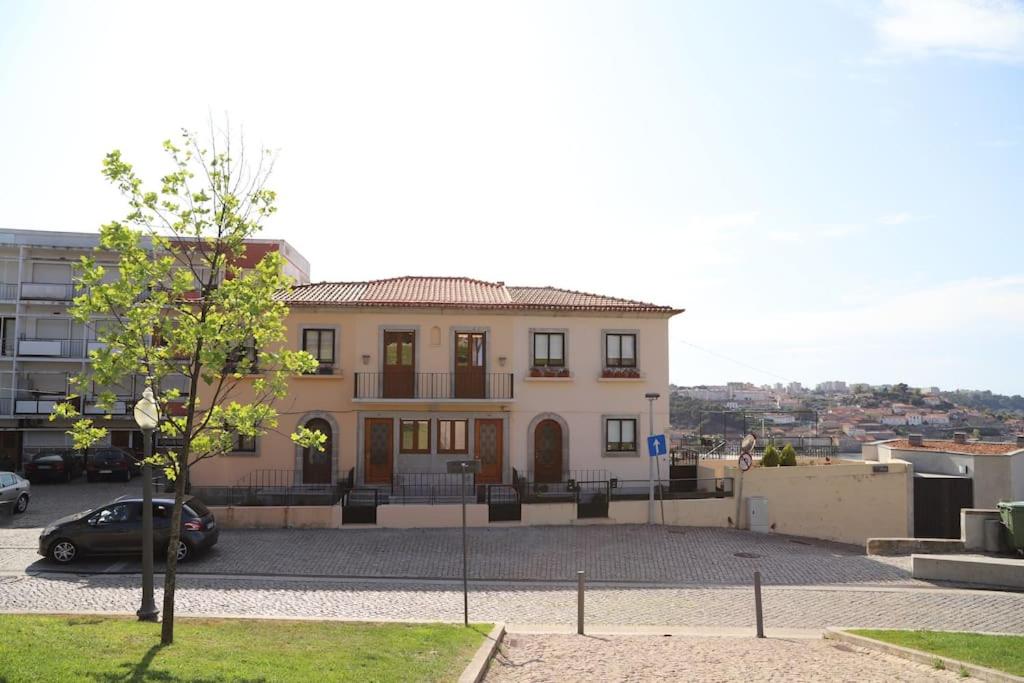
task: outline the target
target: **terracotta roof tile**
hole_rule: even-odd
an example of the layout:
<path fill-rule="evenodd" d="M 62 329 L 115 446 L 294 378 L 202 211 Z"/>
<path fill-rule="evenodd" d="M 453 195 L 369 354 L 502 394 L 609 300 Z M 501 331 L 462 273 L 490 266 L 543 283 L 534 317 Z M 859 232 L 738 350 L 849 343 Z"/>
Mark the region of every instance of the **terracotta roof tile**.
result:
<path fill-rule="evenodd" d="M 644 302 L 550 287 L 507 287 L 503 282 L 491 282 L 459 277 L 401 277 L 367 282 L 324 282 L 298 286 L 278 294 L 277 298 L 291 305 L 320 305 L 366 307 L 440 307 L 497 309 L 642 312 L 673 315 L 683 310 Z"/>

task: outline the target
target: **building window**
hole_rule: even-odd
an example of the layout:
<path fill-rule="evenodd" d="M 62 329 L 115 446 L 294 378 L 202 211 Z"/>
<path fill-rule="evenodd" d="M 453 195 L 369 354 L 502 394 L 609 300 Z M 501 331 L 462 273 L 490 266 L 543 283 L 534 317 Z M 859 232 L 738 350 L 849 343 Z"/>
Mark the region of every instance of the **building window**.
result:
<path fill-rule="evenodd" d="M 565 367 L 565 333 L 543 332 L 535 332 L 533 336 L 533 366 L 540 367 Z"/>
<path fill-rule="evenodd" d="M 636 434 L 637 419 L 608 418 L 605 422 L 605 451 L 610 452 L 633 452 L 637 451 Z"/>
<path fill-rule="evenodd" d="M 302 350 L 311 354 L 320 362 L 320 372 L 326 375 L 335 363 L 335 331 L 331 329 L 304 329 L 302 333 Z"/>
<path fill-rule="evenodd" d="M 636 346 L 636 333 L 605 333 L 605 362 L 607 367 L 620 367 L 633 368 L 637 367 Z"/>
<path fill-rule="evenodd" d="M 400 453 L 405 453 L 418 454 L 430 452 L 430 420 L 400 420 Z"/>
<path fill-rule="evenodd" d="M 244 453 L 256 453 L 256 437 L 239 434 L 235 436 L 235 442 L 233 452 Z"/>
<path fill-rule="evenodd" d="M 439 453 L 468 453 L 467 439 L 468 429 L 468 420 L 438 420 L 438 447 L 437 449 Z"/>

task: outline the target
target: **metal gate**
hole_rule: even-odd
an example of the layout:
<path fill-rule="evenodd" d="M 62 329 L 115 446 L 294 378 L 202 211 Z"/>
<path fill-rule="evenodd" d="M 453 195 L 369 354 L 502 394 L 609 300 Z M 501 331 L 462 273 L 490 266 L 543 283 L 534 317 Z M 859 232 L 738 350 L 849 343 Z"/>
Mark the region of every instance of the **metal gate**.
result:
<path fill-rule="evenodd" d="M 960 538 L 960 509 L 973 507 L 973 479 L 965 477 L 914 475 L 914 535 L 918 538 Z"/>

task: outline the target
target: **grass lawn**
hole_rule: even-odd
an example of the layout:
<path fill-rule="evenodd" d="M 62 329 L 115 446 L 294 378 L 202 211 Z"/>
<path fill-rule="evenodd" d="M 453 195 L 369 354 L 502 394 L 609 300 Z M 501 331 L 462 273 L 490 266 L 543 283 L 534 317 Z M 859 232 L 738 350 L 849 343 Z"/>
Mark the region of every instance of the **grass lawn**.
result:
<path fill-rule="evenodd" d="M 0 615 L 0 682 L 73 681 L 200 681 L 204 682 L 237 681 L 448 681 L 456 679 L 490 630 L 490 625 L 475 625 L 470 628 L 444 624 L 385 624 L 256 620 L 176 619 L 174 644 L 166 648 L 159 645 L 159 624 L 142 623 L 130 618 L 75 616 Z"/>
<path fill-rule="evenodd" d="M 1018 675 L 1024 677 L 1024 636 L 1008 636 L 967 633 L 925 631 L 853 629 L 851 633 L 880 640 L 888 643 L 919 650 Z"/>

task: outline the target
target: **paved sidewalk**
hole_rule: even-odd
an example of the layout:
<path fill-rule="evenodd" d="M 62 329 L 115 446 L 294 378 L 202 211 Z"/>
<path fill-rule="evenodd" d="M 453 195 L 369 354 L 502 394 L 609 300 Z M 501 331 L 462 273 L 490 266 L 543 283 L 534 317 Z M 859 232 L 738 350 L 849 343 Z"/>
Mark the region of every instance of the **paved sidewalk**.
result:
<path fill-rule="evenodd" d="M 946 681 L 959 680 L 958 672 L 940 670 L 880 653 L 822 640 L 796 640 L 782 639 L 622 636 L 530 635 L 509 634 L 491 664 L 485 680 L 489 682 L 638 681 L 673 680 L 696 681 L 797 681 L 820 680 L 857 682 L 920 681 L 925 680 Z"/>
<path fill-rule="evenodd" d="M 180 614 L 267 616 L 375 620 L 419 620 L 462 621 L 462 586 L 457 582 L 280 579 L 183 576 L 179 578 L 178 609 Z M 919 628 L 1024 633 L 1024 594 L 928 588 L 857 588 L 767 587 L 764 592 L 765 628 L 824 628 L 828 626 Z M 751 589 L 727 588 L 618 587 L 591 588 L 586 595 L 586 620 L 590 624 L 753 627 L 753 598 Z M 37 576 L 0 575 L 0 611 L 75 612 L 134 612 L 140 597 L 139 576 L 45 574 Z M 576 591 L 573 587 L 471 583 L 470 612 L 472 620 L 527 624 L 572 624 L 576 617 Z"/>

